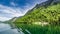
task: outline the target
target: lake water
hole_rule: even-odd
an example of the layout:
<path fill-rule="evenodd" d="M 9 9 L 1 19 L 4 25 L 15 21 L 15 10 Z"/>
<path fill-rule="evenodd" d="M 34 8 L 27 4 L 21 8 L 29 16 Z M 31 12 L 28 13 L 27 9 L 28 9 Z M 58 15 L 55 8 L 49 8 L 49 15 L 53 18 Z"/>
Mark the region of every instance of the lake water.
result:
<path fill-rule="evenodd" d="M 22 32 L 18 32 L 16 28 L 15 29 L 11 29 L 10 25 L 8 24 L 0 23 L 0 34 L 24 34 Z"/>

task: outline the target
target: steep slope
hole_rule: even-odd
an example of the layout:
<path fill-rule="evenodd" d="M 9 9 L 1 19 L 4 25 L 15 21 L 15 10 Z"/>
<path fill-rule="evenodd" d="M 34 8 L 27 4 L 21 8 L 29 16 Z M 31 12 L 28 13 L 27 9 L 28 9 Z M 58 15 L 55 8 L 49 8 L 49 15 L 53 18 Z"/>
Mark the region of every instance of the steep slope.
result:
<path fill-rule="evenodd" d="M 25 34 L 60 34 L 60 0 L 49 0 L 40 4 L 38 4 L 32 9 L 28 11 L 25 15 L 20 18 L 20 17 L 16 19 L 14 23 L 16 25 L 14 26 L 18 26 L 16 27 L 21 30 L 20 28 L 22 28 L 22 30 L 24 33 Z M 45 25 L 40 24 L 43 23 L 45 22 L 46 23 L 44 24 L 49 23 L 47 26 Z M 37 25 L 37 23 L 38 23 L 38 24 Z M 42 25 L 42 26 L 41 27 L 41 25 Z"/>
<path fill-rule="evenodd" d="M 42 22 L 55 23 L 53 24 L 59 23 L 60 19 L 60 0 L 49 0 L 47 1 L 37 5 L 25 15 L 21 18 L 19 18 L 14 22 L 17 23 L 23 23 L 28 24 L 28 23 L 32 24 L 34 22 Z M 49 5 L 48 6 L 48 4 L 49 4 Z M 30 13 L 30 11 L 31 11 L 31 12 Z"/>
<path fill-rule="evenodd" d="M 14 17 L 14 18 L 12 18 L 11 20 L 6 21 L 8 23 L 11 24 L 11 25 L 13 28 L 15 27 L 19 29 L 18 31 L 21 31 L 24 32 L 24 34 L 60 34 L 60 0 L 48 0 L 48 1 L 38 4 L 35 7 L 30 10 L 24 16 L 21 17 L 17 17 L 18 18 Z M 48 23 L 48 24 L 47 23 Z M 43 25 L 42 24 L 43 24 Z M 45 24 L 45 25 L 44 24 Z M 47 25 L 46 24 L 47 24 Z"/>

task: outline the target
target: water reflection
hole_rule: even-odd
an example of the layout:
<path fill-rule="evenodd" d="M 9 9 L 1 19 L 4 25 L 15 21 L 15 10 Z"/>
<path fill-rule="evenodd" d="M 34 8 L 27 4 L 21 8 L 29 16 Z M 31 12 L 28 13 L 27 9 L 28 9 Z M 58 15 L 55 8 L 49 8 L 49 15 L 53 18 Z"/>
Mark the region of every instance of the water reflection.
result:
<path fill-rule="evenodd" d="M 0 23 L 0 34 L 21 34 L 16 30 L 18 29 L 11 29 L 10 25 L 8 24 Z"/>

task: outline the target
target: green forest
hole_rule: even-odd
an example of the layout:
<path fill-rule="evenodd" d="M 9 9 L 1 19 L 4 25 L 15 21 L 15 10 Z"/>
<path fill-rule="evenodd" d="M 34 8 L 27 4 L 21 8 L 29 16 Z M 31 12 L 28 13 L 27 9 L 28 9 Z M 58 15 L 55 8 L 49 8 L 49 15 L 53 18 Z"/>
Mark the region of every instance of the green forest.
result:
<path fill-rule="evenodd" d="M 22 28 L 23 30 L 22 31 L 26 34 L 60 34 L 60 3 L 58 2 L 54 3 L 54 2 L 49 3 L 51 4 L 45 4 L 44 2 L 45 5 L 40 6 L 38 3 L 34 8 L 30 10 L 23 16 L 21 16 L 21 17 L 16 19 L 15 22 L 13 22 L 17 28 Z M 30 32 L 25 31 L 28 30 Z"/>

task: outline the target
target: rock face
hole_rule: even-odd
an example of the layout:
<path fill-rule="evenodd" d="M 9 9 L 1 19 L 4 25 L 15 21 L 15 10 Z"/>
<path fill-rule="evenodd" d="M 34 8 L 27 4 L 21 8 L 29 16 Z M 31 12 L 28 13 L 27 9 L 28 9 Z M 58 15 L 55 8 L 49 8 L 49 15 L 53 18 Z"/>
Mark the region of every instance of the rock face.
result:
<path fill-rule="evenodd" d="M 53 4 L 51 5 L 55 4 L 60 3 L 60 0 L 48 0 L 46 1 L 36 5 L 34 8 L 39 8 L 41 6 L 47 6 Z"/>
<path fill-rule="evenodd" d="M 53 4 L 57 5 L 55 4 L 60 3 L 60 0 L 53 0 L 52 4 Z"/>
<path fill-rule="evenodd" d="M 53 3 L 60 3 L 60 0 L 47 0 L 47 1 L 40 4 L 41 5 L 50 5 L 51 3 L 55 4 Z"/>
<path fill-rule="evenodd" d="M 54 0 L 54 2 L 60 2 L 60 0 Z"/>
<path fill-rule="evenodd" d="M 60 0 L 48 0 L 43 2 L 39 4 L 38 4 L 33 8 L 26 13 L 26 14 L 29 13 L 34 9 L 36 9 L 42 6 L 47 7 L 47 6 L 55 4 L 60 3 Z"/>

